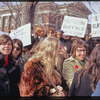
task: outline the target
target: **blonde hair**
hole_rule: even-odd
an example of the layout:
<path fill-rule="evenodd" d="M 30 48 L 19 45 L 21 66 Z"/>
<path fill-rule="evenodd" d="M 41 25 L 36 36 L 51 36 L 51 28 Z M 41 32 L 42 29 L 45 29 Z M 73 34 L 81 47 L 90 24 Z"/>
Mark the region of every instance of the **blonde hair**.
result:
<path fill-rule="evenodd" d="M 45 67 L 46 71 L 50 73 L 51 72 L 52 74 L 52 70 L 57 63 L 58 57 L 57 56 L 57 52 L 60 46 L 60 41 L 56 38 L 52 36 L 46 38 L 38 45 L 40 46 L 36 45 L 38 46 L 38 51 L 36 52 L 35 53 L 33 57 L 32 56 L 31 60 L 35 58 L 36 58 L 41 61 L 42 61 L 42 63 Z"/>
<path fill-rule="evenodd" d="M 44 28 L 40 26 L 38 27 L 37 27 L 35 31 L 35 35 L 39 35 L 39 34 L 43 29 Z"/>

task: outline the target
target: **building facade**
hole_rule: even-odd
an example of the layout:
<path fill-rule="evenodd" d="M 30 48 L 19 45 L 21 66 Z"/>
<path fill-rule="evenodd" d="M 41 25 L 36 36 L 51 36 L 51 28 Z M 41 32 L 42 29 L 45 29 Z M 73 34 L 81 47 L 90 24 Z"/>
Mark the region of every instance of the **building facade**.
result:
<path fill-rule="evenodd" d="M 34 24 L 32 25 L 34 30 L 35 30 L 37 26 L 43 26 L 46 30 L 49 27 L 53 27 L 57 30 L 60 29 L 63 21 L 64 16 L 71 16 L 75 17 L 84 18 L 88 19 L 88 15 L 92 13 L 91 12 L 82 2 L 78 2 L 67 4 L 59 5 L 53 2 L 44 2 L 42 3 L 38 3 L 35 10 L 34 19 Z M 16 17 L 17 15 L 13 10 L 13 17 L 12 15 L 8 8 L 6 7 L 5 7 L 1 9 L 0 12 L 0 31 L 8 32 L 11 27 L 15 27 L 16 28 L 20 26 L 20 23 L 17 27 L 16 24 L 15 22 L 17 21 L 18 23 L 17 18 L 19 17 Z M 87 27 L 88 32 L 90 33 L 91 31 L 91 27 L 89 24 Z M 14 17 L 15 18 L 17 19 L 15 21 Z M 20 17 L 21 19 L 21 16 Z"/>

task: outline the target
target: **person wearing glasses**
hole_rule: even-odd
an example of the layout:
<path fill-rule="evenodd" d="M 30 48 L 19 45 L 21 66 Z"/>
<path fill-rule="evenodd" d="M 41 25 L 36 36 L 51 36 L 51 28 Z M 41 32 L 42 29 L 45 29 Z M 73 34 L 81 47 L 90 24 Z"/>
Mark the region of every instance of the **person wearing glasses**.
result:
<path fill-rule="evenodd" d="M 96 46 L 95 46 L 90 55 L 90 57 L 87 65 L 83 66 L 85 67 L 75 73 L 72 84 L 69 91 L 68 96 L 93 96 L 91 97 L 96 96 L 100 96 L 100 45 Z"/>
<path fill-rule="evenodd" d="M 20 81 L 20 70 L 15 61 L 14 60 L 12 53 L 13 49 L 13 43 L 11 38 L 7 35 L 4 34 L 0 36 L 0 95 L 1 97 L 6 96 L 4 97 L 9 96 L 15 96 L 19 97 L 20 96 L 19 91 L 18 84 Z"/>
<path fill-rule="evenodd" d="M 70 57 L 69 58 L 64 60 L 62 72 L 63 77 L 66 82 L 66 84 L 68 87 L 69 89 L 70 87 L 71 86 L 74 75 L 74 73 L 83 67 L 84 67 L 84 66 L 86 62 L 86 58 L 85 60 L 86 54 L 86 48 L 84 42 L 81 38 L 79 40 L 79 38 L 75 40 L 74 41 L 72 44 L 71 52 L 70 53 Z"/>
<path fill-rule="evenodd" d="M 20 67 L 20 73 L 21 75 L 24 70 L 25 59 L 22 57 L 23 45 L 22 41 L 18 39 L 14 39 L 12 40 L 13 42 L 13 53 L 12 51 L 13 56 L 15 59 L 17 63 Z"/>

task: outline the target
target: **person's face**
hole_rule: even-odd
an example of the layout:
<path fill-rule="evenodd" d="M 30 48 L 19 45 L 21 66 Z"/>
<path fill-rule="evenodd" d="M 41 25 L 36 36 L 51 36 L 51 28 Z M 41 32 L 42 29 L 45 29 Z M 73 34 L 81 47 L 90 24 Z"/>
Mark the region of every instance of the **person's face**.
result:
<path fill-rule="evenodd" d="M 92 33 L 90 33 L 89 36 L 89 38 L 92 38 Z"/>
<path fill-rule="evenodd" d="M 13 52 L 12 53 L 15 58 L 20 54 L 21 50 L 21 49 L 16 42 L 13 47 Z"/>
<path fill-rule="evenodd" d="M 51 31 L 49 31 L 47 35 L 48 36 L 55 36 L 55 33 Z"/>
<path fill-rule="evenodd" d="M 86 42 L 87 41 L 89 40 L 89 36 L 86 35 L 85 38 Z"/>
<path fill-rule="evenodd" d="M 86 56 L 86 48 L 84 47 L 78 47 L 76 50 L 76 58 L 77 56 L 79 60 L 83 61 Z"/>
<path fill-rule="evenodd" d="M 9 41 L 0 45 L 0 51 L 4 56 L 8 56 L 11 52 L 12 50 L 12 45 L 10 39 Z"/>
<path fill-rule="evenodd" d="M 44 35 L 44 30 L 41 30 L 41 32 L 39 34 L 40 37 L 43 37 Z"/>
<path fill-rule="evenodd" d="M 57 38 L 60 39 L 61 39 L 62 35 L 62 33 L 61 32 L 57 32 Z"/>

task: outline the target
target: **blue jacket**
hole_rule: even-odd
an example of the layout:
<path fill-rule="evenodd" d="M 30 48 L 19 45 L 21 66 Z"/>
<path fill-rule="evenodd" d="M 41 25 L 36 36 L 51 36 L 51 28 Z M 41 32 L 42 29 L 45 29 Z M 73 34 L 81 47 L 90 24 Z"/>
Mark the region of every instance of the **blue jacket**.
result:
<path fill-rule="evenodd" d="M 100 96 L 100 80 L 97 85 L 95 90 L 91 96 Z"/>

